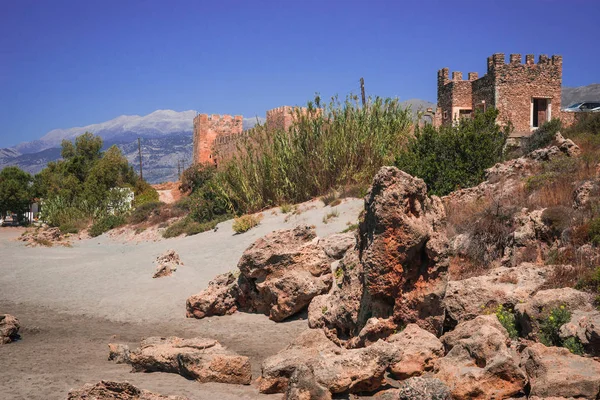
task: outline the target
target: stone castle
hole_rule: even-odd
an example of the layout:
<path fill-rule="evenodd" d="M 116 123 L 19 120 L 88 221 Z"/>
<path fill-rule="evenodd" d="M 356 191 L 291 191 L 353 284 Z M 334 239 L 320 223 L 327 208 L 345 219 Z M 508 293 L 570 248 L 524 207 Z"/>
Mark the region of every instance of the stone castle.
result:
<path fill-rule="evenodd" d="M 214 115 L 200 114 L 194 118 L 193 131 L 193 156 L 194 164 L 217 164 L 232 157 L 237 148 L 237 143 L 239 139 L 246 136 L 250 131 L 243 131 L 243 118 L 240 114 L 235 116 L 212 114 Z M 266 127 L 268 131 L 281 130 L 288 131 L 293 124 L 296 112 L 306 113 L 306 108 L 302 108 L 289 106 L 281 106 L 266 112 Z"/>
<path fill-rule="evenodd" d="M 540 55 L 536 64 L 533 54 L 526 55 L 524 64 L 520 54 L 511 54 L 507 64 L 503 53 L 497 53 L 487 58 L 487 72 L 481 79 L 476 72 L 469 72 L 465 81 L 461 72 L 454 71 L 450 80 L 449 69 L 445 68 L 438 71 L 438 101 L 435 120 L 437 124 L 449 124 L 462 118 L 469 117 L 475 109 L 485 110 L 488 106 L 499 110 L 498 122 L 503 125 L 509 121 L 513 124 L 515 133 L 526 135 L 553 118 L 570 118 L 561 112 L 562 56 L 556 55 L 550 56 Z"/>

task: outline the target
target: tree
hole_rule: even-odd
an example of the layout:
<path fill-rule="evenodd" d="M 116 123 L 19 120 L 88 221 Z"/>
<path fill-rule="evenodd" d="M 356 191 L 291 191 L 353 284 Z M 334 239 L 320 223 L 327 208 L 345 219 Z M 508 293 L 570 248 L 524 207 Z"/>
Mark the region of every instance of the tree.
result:
<path fill-rule="evenodd" d="M 0 171 L 0 214 L 5 216 L 8 211 L 20 214 L 28 211 L 31 200 L 31 186 L 32 178 L 30 174 L 15 166 L 11 166 L 5 168 Z"/>
<path fill-rule="evenodd" d="M 462 119 L 455 125 L 436 128 L 431 125 L 416 129 L 414 137 L 410 139 L 407 146 L 396 159 L 396 166 L 402 170 L 425 181 L 431 194 L 442 196 L 462 187 L 470 187 L 478 184 L 485 179 L 485 170 L 502 160 L 504 146 L 511 128 L 510 126 L 502 127 L 496 124 L 497 110 L 491 108 L 484 112 L 475 112 L 473 119 Z"/>

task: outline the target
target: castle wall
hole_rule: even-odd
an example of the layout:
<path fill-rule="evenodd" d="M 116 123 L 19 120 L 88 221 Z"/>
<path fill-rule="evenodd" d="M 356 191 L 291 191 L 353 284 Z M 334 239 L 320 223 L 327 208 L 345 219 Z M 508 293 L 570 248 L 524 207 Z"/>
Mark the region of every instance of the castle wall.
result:
<path fill-rule="evenodd" d="M 217 162 L 214 150 L 214 145 L 218 138 L 226 136 L 230 137 L 243 134 L 243 116 L 221 115 L 215 114 L 211 115 L 205 114 L 199 114 L 194 119 L 193 144 L 193 158 L 195 164 L 202 163 L 207 163 L 216 164 Z"/>

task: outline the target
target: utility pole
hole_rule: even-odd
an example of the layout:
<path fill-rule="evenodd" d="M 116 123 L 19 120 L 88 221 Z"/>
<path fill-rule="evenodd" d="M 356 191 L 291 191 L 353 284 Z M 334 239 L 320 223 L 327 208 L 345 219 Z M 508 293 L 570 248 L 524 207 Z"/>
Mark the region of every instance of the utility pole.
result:
<path fill-rule="evenodd" d="M 180 161 L 179 159 L 177 163 L 179 164 L 177 165 L 178 171 L 178 178 L 182 177 L 181 176 L 181 168 Z"/>
<path fill-rule="evenodd" d="M 140 179 L 143 180 L 143 175 L 142 160 L 141 143 L 141 139 L 142 138 L 138 137 L 138 147 L 139 155 L 140 173 Z"/>
<path fill-rule="evenodd" d="M 362 106 L 365 107 L 366 103 L 365 90 L 364 83 L 364 79 L 362 76 L 360 79 L 361 92 L 362 102 Z"/>

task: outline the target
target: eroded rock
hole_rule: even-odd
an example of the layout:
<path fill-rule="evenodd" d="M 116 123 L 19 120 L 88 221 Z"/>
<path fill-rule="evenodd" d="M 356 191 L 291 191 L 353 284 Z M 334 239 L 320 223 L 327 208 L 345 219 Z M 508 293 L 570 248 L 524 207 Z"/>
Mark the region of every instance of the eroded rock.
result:
<path fill-rule="evenodd" d="M 405 329 L 398 333 L 392 335 L 387 340 L 397 352 L 393 355 L 393 360 L 390 366 L 390 371 L 395 378 L 401 380 L 420 375 L 433 368 L 433 361 L 444 356 L 444 347 L 441 341 L 434 335 L 429 332 L 422 329 L 415 324 L 409 324 Z"/>
<path fill-rule="evenodd" d="M 570 337 L 575 337 L 581 342 L 586 352 L 595 356 L 600 356 L 600 312 L 593 310 L 587 311 L 577 310 L 572 313 L 570 321 L 562 326 L 560 329 L 560 336 L 562 339 L 566 339 Z"/>
<path fill-rule="evenodd" d="M 19 322 L 17 318 L 9 314 L 0 314 L 0 345 L 9 343 L 19 339 L 19 333 L 20 326 Z"/>
<path fill-rule="evenodd" d="M 486 315 L 458 324 L 454 331 L 446 333 L 441 339 L 448 351 L 445 357 L 435 360 L 434 365 L 435 376 L 446 384 L 450 388 L 453 399 L 479 399 L 506 398 L 522 392 L 527 382 L 527 377 L 519 365 L 519 357 L 515 350 L 509 347 L 508 333 L 500 323 L 495 315 Z"/>
<path fill-rule="evenodd" d="M 171 276 L 172 272 L 176 271 L 178 266 L 183 265 L 178 254 L 173 249 L 167 251 L 161 255 L 157 257 L 156 261 L 157 265 L 153 278 L 157 278 L 167 276 Z"/>
<path fill-rule="evenodd" d="M 537 396 L 542 398 L 555 397 L 596 399 L 600 392 L 600 363 L 588 358 L 581 357 L 570 353 L 568 349 L 555 347 L 546 347 L 538 342 L 526 348 L 522 354 L 522 363 L 529 377 L 530 391 L 530 396 Z"/>
<path fill-rule="evenodd" d="M 139 350 L 130 352 L 129 361 L 135 372 L 152 372 L 159 371 L 179 374 L 189 379 L 193 379 L 202 382 L 214 382 L 238 384 L 251 384 L 251 367 L 248 357 L 241 356 L 227 349 L 215 340 L 203 338 L 183 339 L 176 337 L 161 338 L 157 337 L 152 337 L 142 340 Z"/>
<path fill-rule="evenodd" d="M 237 300 L 240 294 L 240 290 L 238 282 L 239 275 L 230 272 L 219 275 L 210 281 L 207 288 L 198 294 L 189 297 L 186 302 L 187 318 L 195 317 L 199 319 L 214 315 L 226 315 L 231 314 L 237 310 L 238 305 Z"/>
<path fill-rule="evenodd" d="M 378 394 L 375 398 L 382 400 L 452 400 L 451 394 L 449 389 L 443 382 L 436 378 L 428 377 L 414 377 L 402 382 L 399 389 L 389 389 Z"/>
<path fill-rule="evenodd" d="M 183 396 L 164 396 L 140 389 L 127 382 L 104 381 L 94 384 L 86 384 L 80 389 L 73 389 L 68 393 L 67 400 L 154 400 L 189 400 Z"/>
<path fill-rule="evenodd" d="M 113 361 L 118 364 L 125 363 L 129 363 L 130 350 L 128 346 L 123 344 L 113 343 L 108 344 L 109 349 L 109 353 L 108 360 Z"/>

